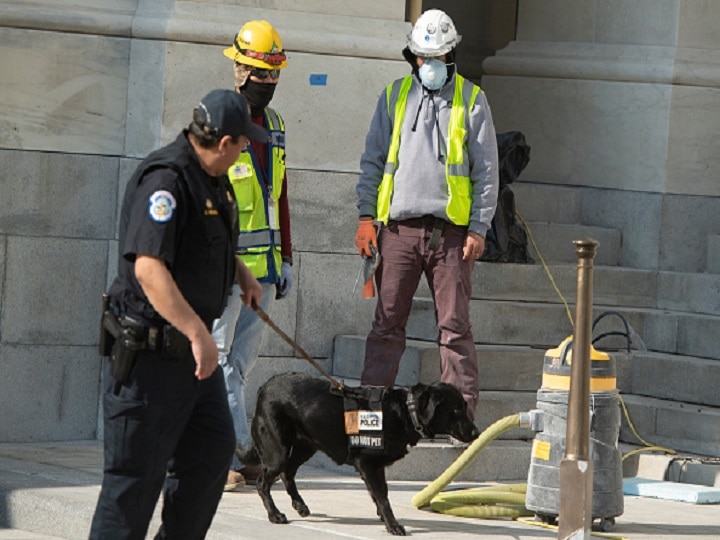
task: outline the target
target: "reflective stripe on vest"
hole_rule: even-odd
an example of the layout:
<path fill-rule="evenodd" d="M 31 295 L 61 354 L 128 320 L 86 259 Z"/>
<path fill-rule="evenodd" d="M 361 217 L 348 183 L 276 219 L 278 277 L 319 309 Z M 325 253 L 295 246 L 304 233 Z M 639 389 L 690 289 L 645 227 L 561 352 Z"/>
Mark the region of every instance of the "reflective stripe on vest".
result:
<path fill-rule="evenodd" d="M 468 225 L 472 200 L 472 188 L 466 142 L 467 132 L 465 128 L 466 120 L 466 111 L 473 108 L 478 93 L 482 90 L 478 86 L 471 83 L 465 84 L 465 79 L 457 73 L 448 130 L 448 155 L 446 161 L 446 176 L 449 196 L 446 211 L 451 222 L 458 225 Z M 412 75 L 390 84 L 386 89 L 386 96 L 389 114 L 393 113 L 393 128 L 383 178 L 378 189 L 377 210 L 377 219 L 386 224 L 389 217 L 390 204 L 394 187 L 394 175 L 396 170 L 400 144 L 400 134 L 407 104 L 407 97 L 412 84 Z"/>
<path fill-rule="evenodd" d="M 240 233 L 237 246 L 237 253 L 256 278 L 274 282 L 279 278 L 282 261 L 281 254 L 281 241 L 278 203 L 282 190 L 282 184 L 285 173 L 285 140 L 284 123 L 280 115 L 270 108 L 265 109 L 265 118 L 270 137 L 268 145 L 268 155 L 271 169 L 264 171 L 262 176 L 257 173 L 258 164 L 250 147 L 240 155 L 237 161 L 227 171 L 238 205 Z M 266 176 L 268 183 L 267 188 L 262 178 Z"/>

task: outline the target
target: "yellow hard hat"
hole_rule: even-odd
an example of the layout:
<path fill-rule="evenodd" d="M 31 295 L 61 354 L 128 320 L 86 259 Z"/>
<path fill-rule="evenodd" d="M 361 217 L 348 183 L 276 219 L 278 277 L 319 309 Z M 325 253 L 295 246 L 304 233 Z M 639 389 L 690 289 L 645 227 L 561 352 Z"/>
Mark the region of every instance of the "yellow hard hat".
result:
<path fill-rule="evenodd" d="M 236 62 L 268 70 L 282 69 L 288 67 L 280 36 L 273 26 L 265 20 L 253 20 L 244 24 L 236 36 L 232 46 L 224 50 L 224 55 Z"/>

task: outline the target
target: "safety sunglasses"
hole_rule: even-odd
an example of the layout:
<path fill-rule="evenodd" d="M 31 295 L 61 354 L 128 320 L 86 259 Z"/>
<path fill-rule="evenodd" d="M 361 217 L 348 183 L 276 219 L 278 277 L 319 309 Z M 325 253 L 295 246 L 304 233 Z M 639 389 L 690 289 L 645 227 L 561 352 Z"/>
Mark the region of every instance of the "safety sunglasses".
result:
<path fill-rule="evenodd" d="M 280 74 L 280 69 L 273 69 L 271 70 L 258 68 L 254 68 L 250 70 L 250 75 L 262 80 L 270 78 L 271 79 L 277 79 Z"/>

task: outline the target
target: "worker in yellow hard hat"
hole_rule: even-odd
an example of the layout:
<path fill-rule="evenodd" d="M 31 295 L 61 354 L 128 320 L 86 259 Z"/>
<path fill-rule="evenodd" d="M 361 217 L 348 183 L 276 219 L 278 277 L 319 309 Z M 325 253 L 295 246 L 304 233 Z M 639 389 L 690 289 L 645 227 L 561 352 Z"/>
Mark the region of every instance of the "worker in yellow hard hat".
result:
<path fill-rule="evenodd" d="M 236 253 L 262 285 L 263 291 L 260 307 L 269 314 L 276 299 L 286 298 L 292 287 L 292 248 L 285 162 L 285 129 L 282 117 L 269 106 L 279 81 L 281 70 L 287 67 L 287 59 L 279 33 L 268 21 L 252 20 L 243 25 L 230 46 L 224 50 L 224 55 L 234 61 L 234 89 L 245 96 L 251 108 L 252 121 L 268 130 L 269 138 L 265 143 L 252 142 L 227 172 L 238 203 L 240 232 Z M 245 401 L 245 390 L 249 375 L 256 362 L 261 347 L 264 327 L 261 319 L 240 300 L 241 290 L 235 285 L 222 316 L 214 322 L 213 333 L 219 352 L 219 361 L 224 373 L 237 442 L 247 447 L 251 444 Z M 247 484 L 254 484 L 259 473 L 259 467 L 241 464 L 234 456 L 225 488 L 227 492 Z"/>
<path fill-rule="evenodd" d="M 271 101 L 280 76 L 280 71 L 287 67 L 286 55 L 282 46 L 282 41 L 279 34 L 269 22 L 262 20 L 256 20 L 245 23 L 236 36 L 231 47 L 224 50 L 225 56 L 235 61 L 235 89 L 244 94 L 250 103 L 253 117 L 259 117 Z"/>

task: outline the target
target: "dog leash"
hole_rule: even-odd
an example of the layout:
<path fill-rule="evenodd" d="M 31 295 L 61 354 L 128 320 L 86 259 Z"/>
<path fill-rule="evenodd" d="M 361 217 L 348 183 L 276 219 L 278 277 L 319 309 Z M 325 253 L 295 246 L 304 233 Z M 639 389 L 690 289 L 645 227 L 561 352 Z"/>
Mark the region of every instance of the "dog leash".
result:
<path fill-rule="evenodd" d="M 258 305 L 253 302 L 252 308 L 263 321 L 269 326 L 304 358 L 324 376 L 328 379 L 334 388 L 340 391 L 344 390 L 344 385 L 335 379 L 329 374 L 293 340 L 286 334 L 272 321 L 264 310 Z"/>

